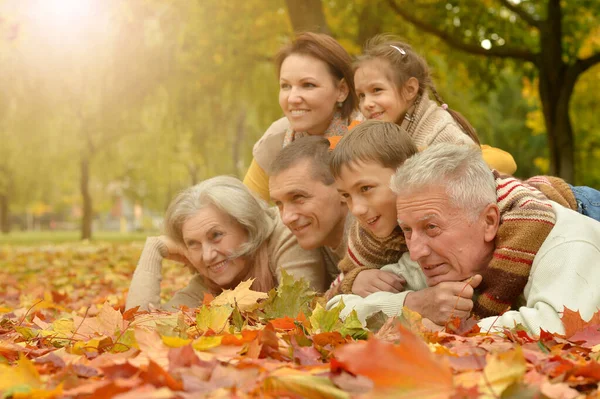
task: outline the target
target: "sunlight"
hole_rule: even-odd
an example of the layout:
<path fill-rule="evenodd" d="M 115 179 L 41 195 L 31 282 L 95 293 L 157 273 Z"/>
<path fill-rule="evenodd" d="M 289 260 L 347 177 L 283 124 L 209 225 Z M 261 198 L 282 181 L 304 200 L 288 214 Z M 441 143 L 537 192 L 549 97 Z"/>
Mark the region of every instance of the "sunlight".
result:
<path fill-rule="evenodd" d="M 38 0 L 32 8 L 32 12 L 40 25 L 44 25 L 49 27 L 76 28 L 81 25 L 87 24 L 92 16 L 93 10 L 94 0 Z"/>

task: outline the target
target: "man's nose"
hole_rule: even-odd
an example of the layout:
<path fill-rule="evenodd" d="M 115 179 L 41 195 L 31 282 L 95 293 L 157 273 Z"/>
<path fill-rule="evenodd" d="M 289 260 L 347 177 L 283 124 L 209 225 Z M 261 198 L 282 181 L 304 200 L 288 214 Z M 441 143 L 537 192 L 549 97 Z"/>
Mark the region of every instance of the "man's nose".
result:
<path fill-rule="evenodd" d="M 281 210 L 281 217 L 284 224 L 285 225 L 289 227 L 291 224 L 298 220 L 298 215 L 294 210 L 289 207 L 283 207 Z"/>
<path fill-rule="evenodd" d="M 418 262 L 424 259 L 431 254 L 431 250 L 423 237 L 421 237 L 412 232 L 411 234 L 411 238 L 407 240 L 407 246 L 410 254 L 410 258 L 414 261 Z"/>

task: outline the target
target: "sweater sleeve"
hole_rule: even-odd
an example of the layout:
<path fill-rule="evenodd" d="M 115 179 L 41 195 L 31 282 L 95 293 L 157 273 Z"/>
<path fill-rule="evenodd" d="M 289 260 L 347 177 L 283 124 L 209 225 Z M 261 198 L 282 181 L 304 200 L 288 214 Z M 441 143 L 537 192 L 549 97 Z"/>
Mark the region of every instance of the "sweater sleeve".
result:
<path fill-rule="evenodd" d="M 160 301 L 160 286 L 162 279 L 162 260 L 168 255 L 168 250 L 164 243 L 157 237 L 149 237 L 147 239 L 131 282 L 126 302 L 126 310 L 140 305 L 140 310 L 149 310 L 150 306 L 170 310 L 178 309 L 182 305 L 190 307 L 195 307 L 199 305 L 203 299 L 203 295 L 207 290 L 202 283 L 202 277 L 199 275 L 195 275 L 186 287 L 176 293 L 170 301 L 161 306 Z"/>
<path fill-rule="evenodd" d="M 296 238 L 286 226 L 277 218 L 277 224 L 271 235 L 269 246 L 269 251 L 270 261 L 275 267 L 276 281 L 281 282 L 281 271 L 284 270 L 296 279 L 304 278 L 316 292 L 324 292 L 326 288 L 326 281 L 327 281 L 325 261 L 321 252 L 319 249 L 309 250 L 304 250 L 298 243 Z"/>
<path fill-rule="evenodd" d="M 249 189 L 255 193 L 261 198 L 267 201 L 270 199 L 269 190 L 268 183 L 269 185 L 269 178 L 266 172 L 259 166 L 257 162 L 253 159 L 251 164 L 244 178 L 243 182 Z"/>
<path fill-rule="evenodd" d="M 560 317 L 565 307 L 575 311 L 578 310 L 584 320 L 589 320 L 600 306 L 600 292 L 597 288 L 600 284 L 600 267 L 590 267 L 594 261 L 600 258 L 600 247 L 582 240 L 567 242 L 562 241 L 542 255 L 532 272 L 525 290 L 526 304 L 517 310 L 509 311 L 498 317 L 488 317 L 479 321 L 482 331 L 505 327 L 512 327 L 516 324 L 521 324 L 528 328 L 533 334 L 539 335 L 541 329 L 554 333 L 564 334 L 565 330 Z"/>
<path fill-rule="evenodd" d="M 167 253 L 167 248 L 158 237 L 148 237 L 136 268 L 133 275 L 126 301 L 126 310 L 138 306 L 143 310 L 148 310 L 150 304 L 157 308 L 160 304 L 160 285 L 162 278 L 162 261 Z"/>
<path fill-rule="evenodd" d="M 512 155 L 505 151 L 498 148 L 492 147 L 488 145 L 481 145 L 482 154 L 483 158 L 490 168 L 497 170 L 502 173 L 512 175 L 517 170 L 517 166 L 515 161 Z"/>
<path fill-rule="evenodd" d="M 410 255 L 406 252 L 397 263 L 384 266 L 382 270 L 394 273 L 405 278 L 406 282 L 406 290 L 399 293 L 393 293 L 381 291 L 372 294 L 364 298 L 357 295 L 337 295 L 327 302 L 327 310 L 335 307 L 340 301 L 344 301 L 345 307 L 340 314 L 343 319 L 349 315 L 352 310 L 356 310 L 359 320 L 364 324 L 368 317 L 380 311 L 391 317 L 397 316 L 401 314 L 407 295 L 412 292 L 427 288 L 426 279 L 418 264 L 410 259 Z"/>

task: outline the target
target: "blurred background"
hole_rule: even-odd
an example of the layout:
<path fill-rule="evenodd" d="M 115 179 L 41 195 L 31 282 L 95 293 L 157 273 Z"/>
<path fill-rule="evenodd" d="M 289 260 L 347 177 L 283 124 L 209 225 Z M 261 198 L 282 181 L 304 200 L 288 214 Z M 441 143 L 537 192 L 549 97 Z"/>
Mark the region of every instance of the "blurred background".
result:
<path fill-rule="evenodd" d="M 0 0 L 0 231 L 0 243 L 45 239 L 55 241 L 83 238 L 118 239 L 122 237 L 136 238 L 157 231 L 166 206 L 178 190 L 220 173 L 243 177 L 251 160 L 253 144 L 282 112 L 278 104 L 278 80 L 272 59 L 279 48 L 293 38 L 293 31 L 318 31 L 332 34 L 352 55 L 358 55 L 365 40 L 379 33 L 394 33 L 404 38 L 429 61 L 439 91 L 450 107 L 463 113 L 477 130 L 482 142 L 510 151 L 518 165 L 517 176 L 556 174 L 575 184 L 600 188 L 600 2 L 596 0 L 343 0 Z"/>

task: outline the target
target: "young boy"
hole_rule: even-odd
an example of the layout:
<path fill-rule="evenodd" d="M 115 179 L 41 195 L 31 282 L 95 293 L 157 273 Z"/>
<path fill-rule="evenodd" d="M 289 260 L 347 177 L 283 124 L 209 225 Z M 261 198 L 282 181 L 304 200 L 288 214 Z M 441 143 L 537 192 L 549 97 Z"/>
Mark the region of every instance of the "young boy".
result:
<path fill-rule="evenodd" d="M 355 218 L 349 229 L 347 254 L 338 266 L 342 274 L 326 296 L 331 297 L 340 293 L 352 293 L 363 296 L 379 291 L 400 292 L 403 288 L 404 278 L 395 274 L 379 270 L 382 266 L 397 262 L 402 254 L 407 251 L 403 235 L 397 224 L 396 205 L 396 196 L 389 187 L 391 178 L 395 171 L 409 157 L 417 152 L 417 148 L 404 130 L 394 123 L 375 121 L 362 122 L 342 139 L 331 154 L 330 165 L 339 193 L 347 200 L 348 208 Z"/>

